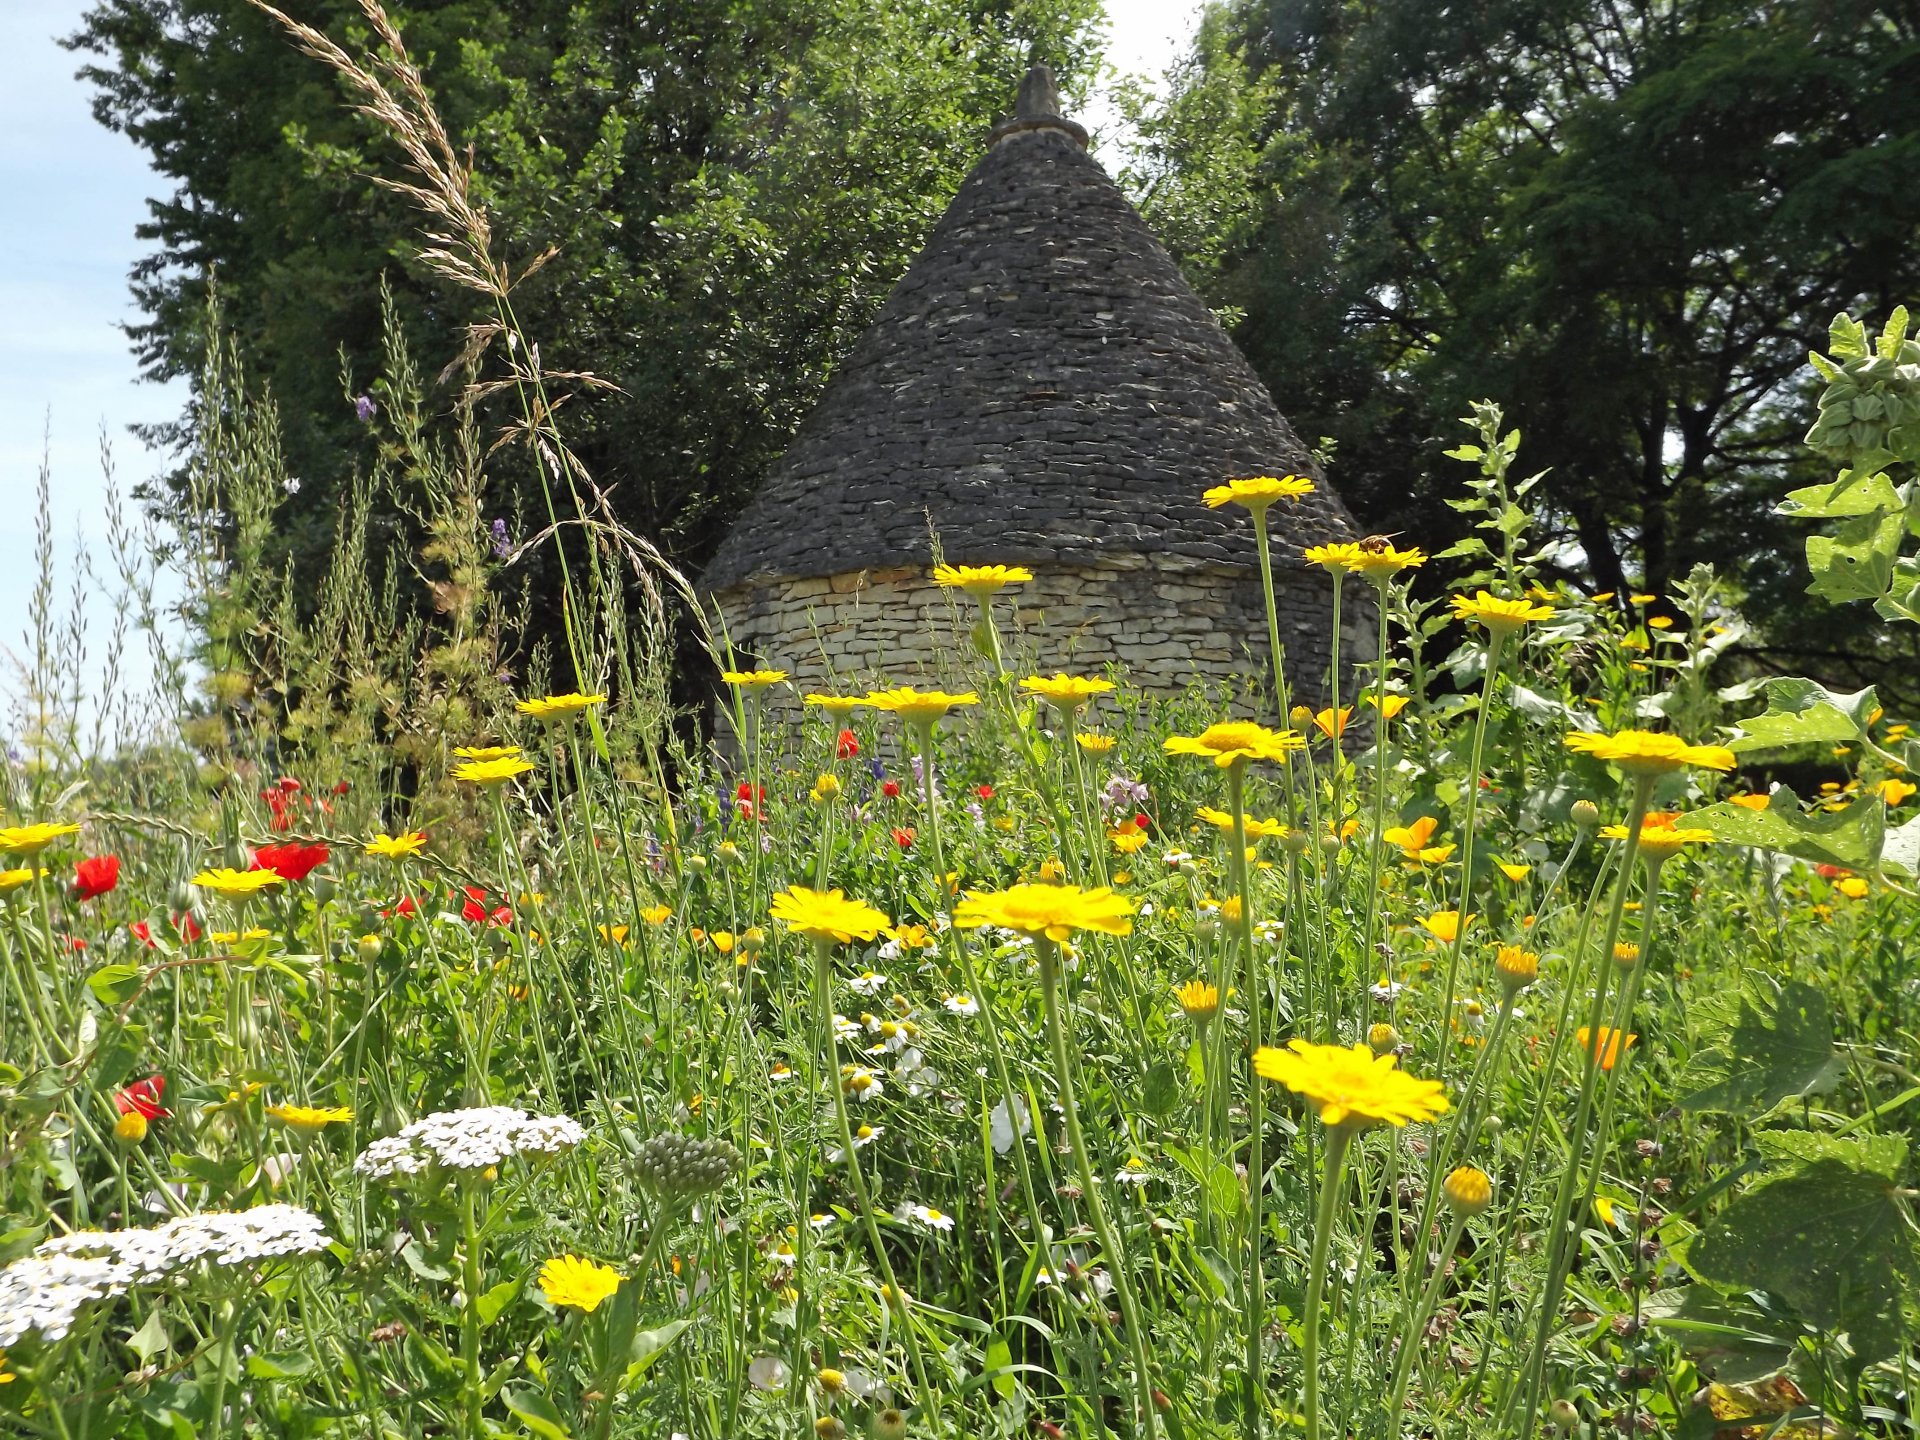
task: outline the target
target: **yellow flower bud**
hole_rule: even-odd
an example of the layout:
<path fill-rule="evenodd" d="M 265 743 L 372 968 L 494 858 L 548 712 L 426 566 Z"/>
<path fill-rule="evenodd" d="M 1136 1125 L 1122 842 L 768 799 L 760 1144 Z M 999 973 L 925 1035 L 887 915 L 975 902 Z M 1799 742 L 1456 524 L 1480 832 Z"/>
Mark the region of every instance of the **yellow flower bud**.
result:
<path fill-rule="evenodd" d="M 1473 1166 L 1462 1166 L 1450 1172 L 1443 1184 L 1443 1197 L 1456 1215 L 1469 1218 L 1483 1213 L 1492 1201 L 1492 1182 L 1487 1173 Z"/>
<path fill-rule="evenodd" d="M 147 1119 L 136 1111 L 128 1111 L 119 1117 L 114 1128 L 114 1134 L 117 1141 L 123 1145 L 130 1147 L 137 1146 L 146 1138 L 149 1128 Z"/>

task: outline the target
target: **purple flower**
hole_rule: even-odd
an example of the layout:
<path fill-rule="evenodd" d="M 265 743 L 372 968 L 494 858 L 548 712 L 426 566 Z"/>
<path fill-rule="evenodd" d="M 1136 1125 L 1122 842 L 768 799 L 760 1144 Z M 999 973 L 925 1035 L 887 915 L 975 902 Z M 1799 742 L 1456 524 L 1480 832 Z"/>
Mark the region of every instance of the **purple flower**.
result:
<path fill-rule="evenodd" d="M 363 394 L 354 399 L 354 408 L 357 419 L 364 423 L 371 422 L 379 412 L 379 406 L 369 395 Z"/>
<path fill-rule="evenodd" d="M 1110 811 L 1122 809 L 1135 810 L 1145 807 L 1149 799 L 1149 792 L 1146 785 L 1119 775 L 1111 777 L 1103 789 L 1101 797 L 1104 808 Z"/>
<path fill-rule="evenodd" d="M 490 532 L 492 539 L 492 549 L 497 558 L 506 559 L 512 554 L 514 547 L 504 519 L 496 518 L 491 522 Z"/>

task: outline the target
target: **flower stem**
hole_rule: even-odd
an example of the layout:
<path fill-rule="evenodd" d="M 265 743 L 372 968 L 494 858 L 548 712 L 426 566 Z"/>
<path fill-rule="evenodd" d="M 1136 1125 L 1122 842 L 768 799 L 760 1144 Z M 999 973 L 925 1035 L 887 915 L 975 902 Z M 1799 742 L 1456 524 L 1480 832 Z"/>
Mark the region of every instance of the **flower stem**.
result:
<path fill-rule="evenodd" d="M 1259 1077 L 1250 1070 L 1248 1168 L 1249 1202 L 1248 1292 L 1243 1430 L 1249 1440 L 1258 1440 L 1262 1430 L 1263 1368 L 1261 1354 L 1264 1323 L 1264 1290 L 1262 1260 L 1264 1165 L 1263 1141 L 1264 1123 L 1263 1093 Z M 1262 1044 L 1265 994 L 1257 976 L 1252 943 L 1253 918 L 1248 873 L 1243 761 L 1228 767 L 1229 808 L 1232 818 L 1230 868 L 1241 909 L 1237 940 L 1241 955 L 1246 1008 L 1249 1065 Z"/>
<path fill-rule="evenodd" d="M 1255 507 L 1251 512 L 1256 539 L 1256 544 L 1267 622 L 1277 716 L 1277 728 L 1285 729 L 1289 725 L 1290 695 L 1285 673 L 1283 647 L 1280 639 L 1266 510 Z M 1290 828 L 1298 826 L 1298 808 L 1293 777 L 1290 768 L 1285 771 L 1286 780 L 1287 822 Z"/>
<path fill-rule="evenodd" d="M 890 1312 L 898 1316 L 922 1401 L 931 1415 L 938 1415 L 938 1394 L 931 1386 L 913 1323 L 907 1311 L 907 1303 L 881 1239 L 866 1180 L 858 1158 L 838 1064 L 832 1021 L 831 996 L 831 942 L 816 940 L 814 981 L 815 1023 L 827 1081 L 832 1096 L 841 1145 L 869 1243 L 886 1287 L 886 1303 Z"/>
<path fill-rule="evenodd" d="M 480 1359 L 480 1306 L 482 1280 L 479 1233 L 476 1210 L 476 1184 L 469 1182 L 462 1185 L 462 1284 L 464 1292 L 461 1326 L 462 1394 L 466 1434 L 473 1440 L 482 1440 L 486 1432 L 483 1417 L 483 1376 Z"/>
<path fill-rule="evenodd" d="M 1303 1316 L 1305 1385 L 1304 1403 L 1306 1440 L 1321 1440 L 1320 1378 L 1320 1323 L 1330 1238 L 1347 1153 L 1354 1130 L 1348 1125 L 1328 1127 L 1324 1170 L 1309 1264 L 1308 1285 Z"/>
<path fill-rule="evenodd" d="M 1461 875 L 1455 935 L 1450 947 L 1438 1025 L 1441 1049 L 1436 1064 L 1436 1077 L 1444 1083 L 1451 1051 L 1447 1039 L 1455 994 L 1459 962 L 1468 926 L 1476 843 L 1477 806 L 1486 731 L 1506 636 L 1500 630 L 1489 631 L 1486 654 L 1486 667 L 1467 771 L 1468 791 L 1464 810 L 1461 843 Z"/>
<path fill-rule="evenodd" d="M 1581 1150 L 1601 1069 L 1589 1053 L 1583 1069 L 1582 1085 L 1574 1122 L 1568 1133 L 1572 1145 L 1551 1214 L 1546 1270 L 1533 1346 L 1528 1357 L 1519 1434 L 1532 1434 L 1537 1417 L 1546 1367 L 1546 1352 L 1567 1276 L 1570 1245 L 1568 1230 L 1576 1184 L 1585 1167 Z M 1618 939 L 1639 845 L 1640 833 L 1650 803 L 1654 780 L 1649 774 L 1635 777 L 1625 844 L 1606 930 L 1599 953 L 1598 974 L 1588 1023 L 1589 1043 L 1597 1041 L 1613 953 Z"/>
<path fill-rule="evenodd" d="M 1054 941 L 1036 936 L 1035 945 L 1062 1109 L 1079 1179 L 1102 1252 L 1109 1266 L 1133 1353 L 1137 1401 L 1141 1410 L 1139 1435 L 1150 1438 L 1158 1433 L 1142 1319 L 1135 1299 L 1127 1257 L 1110 1222 L 1092 1171 L 1078 1113 L 1065 1021 L 1060 998 L 1059 953 Z"/>

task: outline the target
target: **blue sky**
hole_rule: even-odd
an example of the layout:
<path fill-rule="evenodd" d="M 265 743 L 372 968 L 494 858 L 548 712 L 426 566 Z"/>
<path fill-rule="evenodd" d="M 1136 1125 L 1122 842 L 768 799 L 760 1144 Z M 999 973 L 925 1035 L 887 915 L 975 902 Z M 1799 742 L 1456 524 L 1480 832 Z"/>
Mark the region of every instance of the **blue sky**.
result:
<path fill-rule="evenodd" d="M 76 29 L 87 0 L 0 0 L 0 192 L 6 207 L 0 230 L 0 316 L 6 317 L 0 365 L 0 656 L 21 654 L 34 580 L 34 492 L 43 456 L 50 468 L 63 608 L 73 577 L 72 556 L 78 543 L 100 552 L 106 543 L 100 446 L 103 429 L 112 448 L 118 487 L 124 492 L 164 469 L 164 457 L 146 451 L 128 430 L 131 424 L 172 418 L 181 407 L 183 388 L 143 382 L 119 324 L 134 317 L 126 275 L 143 250 L 133 231 L 146 216 L 146 199 L 166 189 L 132 142 L 95 124 L 89 109 L 89 88 L 73 76 L 82 58 L 59 48 L 55 39 Z M 1112 63 L 1124 70 L 1157 74 L 1174 58 L 1190 30 L 1198 0 L 1109 0 Z M 135 685 L 145 678 L 146 658 L 138 653 L 127 668 Z M 0 677 L 0 695 L 13 692 L 11 666 Z M 1109 118 L 1098 110 L 1089 119 L 1098 127 Z M 97 667 L 101 640 L 89 645 Z"/>

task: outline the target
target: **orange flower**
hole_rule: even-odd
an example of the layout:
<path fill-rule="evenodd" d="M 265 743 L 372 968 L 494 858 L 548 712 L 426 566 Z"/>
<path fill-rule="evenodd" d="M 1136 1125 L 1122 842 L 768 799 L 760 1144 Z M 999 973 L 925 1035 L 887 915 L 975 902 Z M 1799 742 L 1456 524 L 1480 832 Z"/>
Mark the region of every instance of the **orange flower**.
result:
<path fill-rule="evenodd" d="M 1605 1026 L 1601 1027 L 1596 1040 L 1587 1026 L 1582 1026 L 1576 1031 L 1577 1044 L 1597 1061 L 1602 1071 L 1611 1071 L 1625 1051 L 1630 1050 L 1639 1037 L 1633 1033 L 1624 1034 Z"/>

